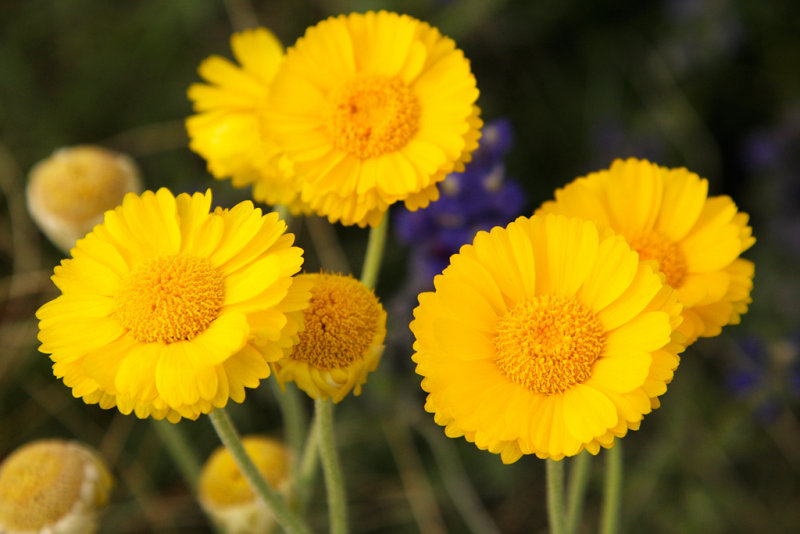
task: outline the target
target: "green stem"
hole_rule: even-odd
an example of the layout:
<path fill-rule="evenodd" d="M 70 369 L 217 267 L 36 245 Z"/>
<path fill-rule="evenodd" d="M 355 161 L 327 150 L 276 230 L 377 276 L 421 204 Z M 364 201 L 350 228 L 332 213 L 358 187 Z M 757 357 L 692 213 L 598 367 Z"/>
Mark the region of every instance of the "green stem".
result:
<path fill-rule="evenodd" d="M 383 215 L 382 220 L 378 225 L 370 230 L 367 248 L 361 274 L 361 282 L 372 290 L 376 285 L 381 264 L 388 228 L 388 221 L 389 217 L 388 212 Z"/>
<path fill-rule="evenodd" d="M 589 469 L 592 457 L 590 453 L 584 451 L 573 460 L 571 466 L 568 487 L 566 525 L 566 534 L 575 534 L 581 521 L 586 490 L 589 477 Z"/>
<path fill-rule="evenodd" d="M 556 461 L 549 459 L 546 460 L 547 496 L 548 517 L 550 526 L 550 534 L 564 534 L 565 530 L 564 525 L 564 470 L 563 461 Z"/>
<path fill-rule="evenodd" d="M 171 423 L 166 420 L 153 420 L 153 425 L 156 432 L 184 478 L 191 488 L 192 492 L 196 492 L 197 485 L 201 470 L 200 462 L 194 450 L 187 440 L 182 430 L 175 424 Z"/>
<path fill-rule="evenodd" d="M 288 534 L 311 534 L 310 530 L 306 525 L 304 521 L 290 512 L 285 501 L 265 480 L 245 450 L 236 430 L 230 418 L 224 408 L 216 408 L 208 415 L 221 441 L 233 458 L 239 469 L 248 481 L 255 494 L 259 495 L 270 509 L 277 521 Z"/>
<path fill-rule="evenodd" d="M 277 380 L 271 380 L 269 381 L 280 408 L 286 441 L 296 458 L 299 458 L 302 451 L 305 440 L 306 414 L 296 387 L 290 383 L 281 387 Z"/>
<path fill-rule="evenodd" d="M 347 514 L 344 484 L 336 447 L 333 423 L 333 402 L 326 399 L 316 399 L 315 404 L 315 410 L 318 421 L 318 436 L 319 452 L 325 479 L 328 501 L 330 534 L 346 534 L 348 530 L 347 523 Z"/>
<path fill-rule="evenodd" d="M 616 440 L 615 446 L 605 452 L 604 494 L 601 521 L 601 534 L 617 534 L 619 531 L 619 515 L 621 504 L 621 493 L 623 473 L 623 453 L 620 440 Z"/>
<path fill-rule="evenodd" d="M 296 505 L 298 513 L 304 513 L 309 501 L 319 461 L 318 447 L 319 425 L 319 418 L 315 417 L 313 421 L 307 437 L 304 450 L 299 463 L 296 486 L 297 492 L 296 501 Z"/>

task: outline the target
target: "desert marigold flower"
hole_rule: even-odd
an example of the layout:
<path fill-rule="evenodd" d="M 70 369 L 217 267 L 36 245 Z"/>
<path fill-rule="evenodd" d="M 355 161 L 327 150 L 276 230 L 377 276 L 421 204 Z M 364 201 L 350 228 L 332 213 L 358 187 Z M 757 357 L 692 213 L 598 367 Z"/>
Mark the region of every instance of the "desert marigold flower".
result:
<path fill-rule="evenodd" d="M 464 245 L 441 275 L 434 278 L 435 292 L 422 293 L 410 327 L 416 338 L 413 359 L 428 395 L 425 407 L 450 437 L 463 436 L 481 448 L 500 454 L 504 463 L 514 462 L 524 453 L 555 459 L 575 455 L 585 448 L 595 455 L 601 446 L 610 447 L 630 429 L 637 429 L 644 414 L 656 407 L 679 362 L 676 332 L 681 310 L 674 290 L 618 236 L 609 231 L 599 231 L 595 223 L 551 215 L 519 218 L 505 228 L 496 227 L 490 232 L 479 232 L 472 245 Z"/>
<path fill-rule="evenodd" d="M 263 501 L 254 495 L 247 480 L 241 473 L 233 458 L 225 447 L 219 447 L 210 457 L 203 467 L 199 483 L 199 500 L 204 509 L 222 529 L 225 534 L 261 534 L 269 531 L 276 523 L 272 513 Z M 242 440 L 245 449 L 268 484 L 286 498 L 291 493 L 290 476 L 291 455 L 287 447 L 277 440 L 264 436 L 246 436 Z"/>
<path fill-rule="evenodd" d="M 59 440 L 40 440 L 28 444 L 15 451 L 0 466 L 0 532 L 8 534 L 91 534 L 97 530 L 96 516 L 98 509 L 105 505 L 109 497 L 113 484 L 112 478 L 101 458 L 92 450 L 78 443 Z"/>
<path fill-rule="evenodd" d="M 157 193 L 127 194 L 122 205 L 106 213 L 105 221 L 75 245 L 71 257 L 56 267 L 52 279 L 62 294 L 38 309 L 40 350 L 51 355 L 54 373 L 73 389 L 74 396 L 107 409 L 116 405 L 122 413 L 178 421 L 182 416 L 194 419 L 231 400 L 243 402 L 246 387 L 253 388 L 270 373 L 268 362 L 278 359 L 295 340 L 302 310 L 310 299 L 307 287 L 291 278 L 302 265 L 302 250 L 292 246 L 294 237 L 275 213 L 264 215 L 248 201 L 229 209 L 209 212 L 212 193 L 175 196 L 163 187 Z"/>
<path fill-rule="evenodd" d="M 245 187 L 252 184 L 254 199 L 271 205 L 283 204 L 295 213 L 307 211 L 299 198 L 299 191 L 295 189 L 291 162 L 280 151 L 263 129 L 263 116 L 273 77 L 284 56 L 283 46 L 268 29 L 259 28 L 234 34 L 231 38 L 231 48 L 241 67 L 220 56 L 212 56 L 203 61 L 198 69 L 201 76 L 208 84 L 193 84 L 188 91 L 188 97 L 193 101 L 196 114 L 187 119 L 186 125 L 190 140 L 190 148 L 207 160 L 208 169 L 216 179 L 230 178 L 235 187 Z"/>
<path fill-rule="evenodd" d="M 141 192 L 142 185 L 137 166 L 130 157 L 97 146 L 82 145 L 62 148 L 38 163 L 31 169 L 26 194 L 29 213 L 45 235 L 62 250 L 69 251 L 77 240 L 101 222 L 105 211 L 113 208 L 120 203 L 127 192 Z"/>
<path fill-rule="evenodd" d="M 291 381 L 313 398 L 331 399 L 338 403 L 352 390 L 359 395 L 369 373 L 376 369 L 384 348 L 383 344 L 386 334 L 386 312 L 372 291 L 353 277 L 333 274 L 304 274 L 297 277 L 312 282 L 310 304 L 303 312 L 303 329 L 299 336 L 299 343 L 290 349 L 287 356 L 272 364 L 275 371 L 275 376 L 281 385 Z"/>
<path fill-rule="evenodd" d="M 671 286 L 677 290 L 683 307 L 683 320 L 680 329 L 690 344 L 700 337 L 717 336 L 725 325 L 738 323 L 750 304 L 754 263 L 738 257 L 755 242 L 746 212 L 738 212 L 735 203 L 727 196 L 708 197 L 708 181 L 684 168 L 669 169 L 643 160 L 615 160 L 611 168 L 579 178 L 556 192 L 556 200 L 543 203 L 539 213 L 557 213 L 593 220 L 623 236 L 639 254 L 641 259 L 655 261 Z"/>
<path fill-rule="evenodd" d="M 442 36 L 438 30 L 409 16 L 381 11 L 330 18 L 312 27 L 289 49 L 270 90 L 267 128 L 294 164 L 304 200 L 318 213 L 345 224 L 377 225 L 388 206 L 402 200 L 412 211 L 438 198 L 437 183 L 453 170 L 460 171 L 477 145 L 481 123 L 476 102 L 479 93 L 468 61 L 452 40 Z"/>

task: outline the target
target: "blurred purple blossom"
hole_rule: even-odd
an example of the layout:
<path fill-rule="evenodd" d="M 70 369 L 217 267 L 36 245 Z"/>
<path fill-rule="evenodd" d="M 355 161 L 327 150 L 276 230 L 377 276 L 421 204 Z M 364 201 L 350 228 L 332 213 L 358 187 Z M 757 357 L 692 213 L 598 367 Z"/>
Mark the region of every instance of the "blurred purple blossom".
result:
<path fill-rule="evenodd" d="M 395 213 L 394 230 L 399 239 L 412 247 L 411 265 L 414 278 L 418 279 L 423 288 L 432 287 L 432 278 L 444 269 L 449 262 L 449 258 L 464 244 L 471 242 L 478 231 L 506 225 L 520 214 L 526 201 L 524 190 L 516 181 L 506 176 L 504 158 L 513 143 L 512 128 L 509 119 L 498 119 L 485 126 L 479 148 L 474 152 L 472 160 L 461 173 L 450 173 L 440 185 L 440 198 L 426 209 L 414 211 L 400 210 Z"/>
<path fill-rule="evenodd" d="M 737 344 L 739 350 L 734 353 L 733 359 L 727 373 L 726 382 L 728 388 L 734 396 L 750 402 L 756 415 L 763 421 L 770 422 L 778 416 L 787 399 L 792 400 L 800 399 L 800 334 L 796 333 L 771 343 L 752 335 L 740 339 Z"/>

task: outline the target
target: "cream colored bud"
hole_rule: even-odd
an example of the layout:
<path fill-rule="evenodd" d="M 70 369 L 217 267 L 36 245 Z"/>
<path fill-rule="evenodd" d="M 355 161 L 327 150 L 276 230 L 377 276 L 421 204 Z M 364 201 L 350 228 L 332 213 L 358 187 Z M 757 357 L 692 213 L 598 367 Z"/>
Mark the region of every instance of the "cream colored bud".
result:
<path fill-rule="evenodd" d="M 42 231 L 53 243 L 66 252 L 74 246 L 75 242 L 103 220 L 103 214 L 121 203 L 126 192 L 141 193 L 142 185 L 137 167 L 130 157 L 97 146 L 85 145 L 59 149 L 49 157 L 39 162 L 31 169 L 26 193 L 29 213 Z"/>
<path fill-rule="evenodd" d="M 227 449 L 220 447 L 210 457 L 204 465 L 199 484 L 199 498 L 201 505 L 226 534 L 262 534 L 270 531 L 275 525 L 275 521 L 270 511 L 264 503 L 254 495 L 246 479 L 241 473 Z M 291 487 L 290 478 L 291 454 L 287 447 L 277 440 L 263 436 L 247 436 L 242 441 L 245 449 L 268 484 L 285 497 L 289 496 Z"/>
<path fill-rule="evenodd" d="M 28 444 L 16 450 L 0 465 L 0 531 L 4 534 L 92 534 L 97 530 L 96 511 L 107 502 L 113 483 L 112 478 L 100 457 L 92 450 L 76 442 L 56 440 L 40 440 Z"/>

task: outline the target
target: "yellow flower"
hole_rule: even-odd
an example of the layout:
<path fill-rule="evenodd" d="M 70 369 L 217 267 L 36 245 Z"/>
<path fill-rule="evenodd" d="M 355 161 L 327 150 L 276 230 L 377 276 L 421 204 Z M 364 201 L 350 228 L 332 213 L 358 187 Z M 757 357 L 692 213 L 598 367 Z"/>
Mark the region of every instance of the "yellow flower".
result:
<path fill-rule="evenodd" d="M 270 510 L 261 499 L 255 497 L 246 479 L 225 447 L 219 447 L 210 457 L 204 465 L 199 482 L 199 500 L 202 506 L 226 534 L 261 534 L 269 531 L 276 523 Z M 291 455 L 288 449 L 280 442 L 269 437 L 253 435 L 241 439 L 245 449 L 268 484 L 286 498 L 290 493 L 290 471 Z"/>
<path fill-rule="evenodd" d="M 26 194 L 29 213 L 45 235 L 55 244 L 66 252 L 72 248 L 77 240 L 102 221 L 104 212 L 118 205 L 127 192 L 141 192 L 142 184 L 137 167 L 131 158 L 123 154 L 113 152 L 97 146 L 84 145 L 59 149 L 54 154 L 38 163 L 31 169 Z"/>
<path fill-rule="evenodd" d="M 655 261 L 671 286 L 677 290 L 684 309 L 680 330 L 690 344 L 700 337 L 716 336 L 726 324 L 737 324 L 748 308 L 754 270 L 753 263 L 738 256 L 755 243 L 746 213 L 740 212 L 728 196 L 708 197 L 708 181 L 683 168 L 668 169 L 644 160 L 615 160 L 611 168 L 581 177 L 556 192 L 556 200 L 544 203 L 538 213 L 557 213 L 593 220 L 623 236 L 639 254 L 641 259 Z"/>
<path fill-rule="evenodd" d="M 306 285 L 294 283 L 292 276 L 302 267 L 302 250 L 292 246 L 294 237 L 275 213 L 264 215 L 248 201 L 231 208 L 210 213 L 211 193 L 177 196 L 162 188 L 157 193 L 127 194 L 122 205 L 106 213 L 104 222 L 76 244 L 71 257 L 56 267 L 52 279 L 62 294 L 38 309 L 40 350 L 52 356 L 54 374 L 73 390 L 74 396 L 107 409 L 116 405 L 122 413 L 173 421 L 186 417 L 193 419 L 232 400 L 242 403 L 246 387 L 253 388 L 270 373 L 268 362 L 278 359 L 295 340 L 302 310 L 310 297 Z"/>
<path fill-rule="evenodd" d="M 292 165 L 265 133 L 262 124 L 263 114 L 273 77 L 284 56 L 283 46 L 268 29 L 260 28 L 234 34 L 231 38 L 231 48 L 241 67 L 220 56 L 212 56 L 203 61 L 198 69 L 200 74 L 209 84 L 193 84 L 188 91 L 188 97 L 193 101 L 196 114 L 187 119 L 186 125 L 190 140 L 190 148 L 207 160 L 209 172 L 217 179 L 231 178 L 233 186 L 244 187 L 253 184 L 253 199 L 271 205 L 284 204 L 294 213 L 306 211 L 294 186 Z"/>
<path fill-rule="evenodd" d="M 644 414 L 659 406 L 658 396 L 663 394 L 679 362 L 676 328 L 681 318 L 675 291 L 618 236 L 600 231 L 592 222 L 552 215 L 518 219 L 504 228 L 478 233 L 472 245 L 464 245 L 441 275 L 434 278 L 435 292 L 422 293 L 410 327 L 416 338 L 413 358 L 428 396 L 425 407 L 450 437 L 463 436 L 481 448 L 500 455 L 504 463 L 514 462 L 524 453 L 555 459 L 575 455 L 585 448 L 595 455 L 601 446 L 609 448 L 630 429 L 637 429 Z"/>
<path fill-rule="evenodd" d="M 452 40 L 441 35 L 437 29 L 408 16 L 383 11 L 330 18 L 312 27 L 289 50 L 275 77 L 269 97 L 267 127 L 292 162 L 302 187 L 302 198 L 318 213 L 346 225 L 376 226 L 389 205 L 402 200 L 412 211 L 438 198 L 437 183 L 453 170 L 461 170 L 477 145 L 481 123 L 476 102 L 479 93 L 468 61 Z"/>
<path fill-rule="evenodd" d="M 311 282 L 311 303 L 303 312 L 303 327 L 298 344 L 291 348 L 287 356 L 272 364 L 278 381 L 282 386 L 290 380 L 314 399 L 330 399 L 338 403 L 352 390 L 358 396 L 369 372 L 376 370 L 384 348 L 383 342 L 386 334 L 386 313 L 374 293 L 362 283 L 349 276 L 326 274 L 304 274 L 297 277 Z"/>
<path fill-rule="evenodd" d="M 15 451 L 0 466 L 0 532 L 8 534 L 91 534 L 97 530 L 96 511 L 107 503 L 113 484 L 113 480 L 101 458 L 92 450 L 78 443 L 58 440 L 40 440 L 28 444 Z"/>

